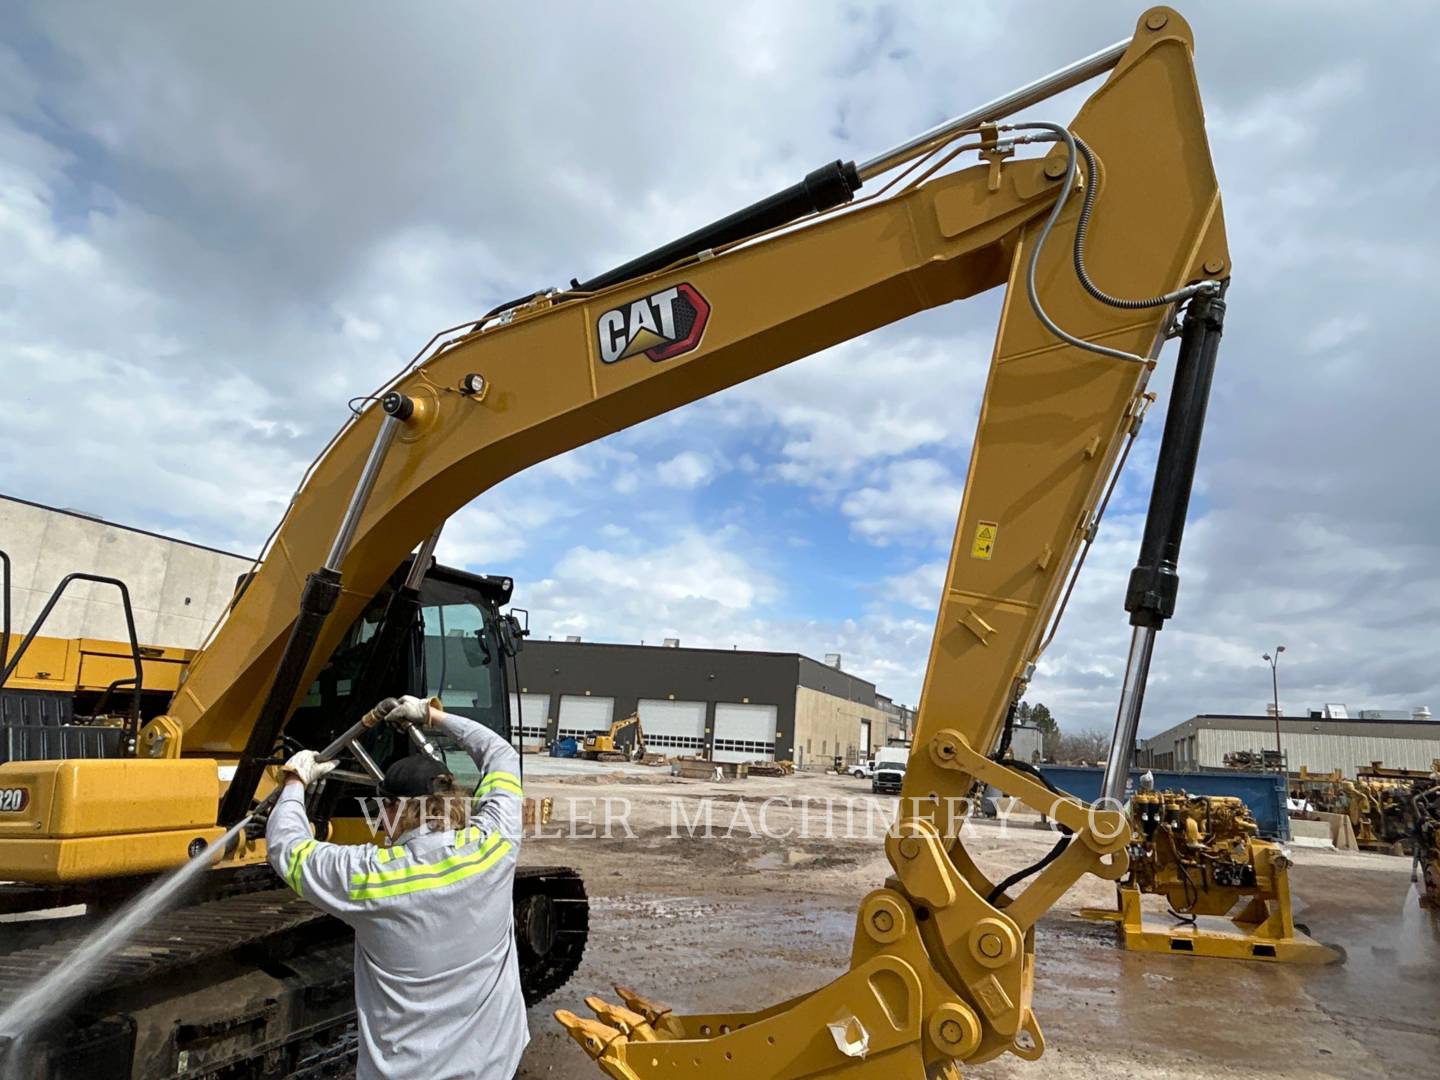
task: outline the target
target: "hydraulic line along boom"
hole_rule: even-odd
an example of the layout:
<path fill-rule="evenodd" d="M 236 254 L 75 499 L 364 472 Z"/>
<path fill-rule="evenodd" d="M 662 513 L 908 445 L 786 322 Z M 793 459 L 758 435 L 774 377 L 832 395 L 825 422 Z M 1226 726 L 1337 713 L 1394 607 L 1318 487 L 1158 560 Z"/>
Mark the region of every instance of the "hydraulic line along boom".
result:
<path fill-rule="evenodd" d="M 811 172 L 800 182 L 691 233 L 584 282 L 573 280 L 570 287 L 586 292 L 597 291 L 658 270 L 699 253 L 733 243 L 850 201 L 865 182 L 954 138 L 957 134 L 1004 118 L 1115 68 L 1133 40 L 1127 38 L 928 130 L 861 163 L 836 161 Z"/>

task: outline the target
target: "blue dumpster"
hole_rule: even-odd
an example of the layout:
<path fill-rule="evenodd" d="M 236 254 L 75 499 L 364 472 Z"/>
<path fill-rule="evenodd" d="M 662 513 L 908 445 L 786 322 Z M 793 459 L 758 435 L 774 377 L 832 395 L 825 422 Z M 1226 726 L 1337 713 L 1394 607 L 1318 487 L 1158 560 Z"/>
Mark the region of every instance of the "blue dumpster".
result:
<path fill-rule="evenodd" d="M 1245 772 L 1236 770 L 1202 770 L 1193 772 L 1153 771 L 1156 790 L 1181 790 L 1194 795 L 1232 796 L 1240 798 L 1249 809 L 1257 824 L 1261 837 L 1288 842 L 1291 838 L 1287 805 L 1287 782 L 1284 776 L 1274 773 Z M 1103 770 L 1096 767 L 1041 765 L 1041 772 L 1058 788 L 1088 803 L 1099 797 Z M 1127 794 L 1133 791 L 1144 770 L 1132 770 Z"/>

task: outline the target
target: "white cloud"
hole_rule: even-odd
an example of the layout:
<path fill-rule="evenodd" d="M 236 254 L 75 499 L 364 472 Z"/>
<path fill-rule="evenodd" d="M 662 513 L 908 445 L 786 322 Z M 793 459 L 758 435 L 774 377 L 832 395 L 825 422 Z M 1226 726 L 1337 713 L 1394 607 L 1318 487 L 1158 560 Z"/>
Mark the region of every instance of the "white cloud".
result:
<path fill-rule="evenodd" d="M 862 487 L 843 498 L 839 508 L 851 522 L 852 532 L 878 547 L 893 544 L 935 544 L 937 539 L 953 532 L 963 493 L 962 485 L 941 462 L 928 458 L 912 458 L 890 463 L 880 470 L 879 485 Z"/>
<path fill-rule="evenodd" d="M 715 476 L 717 471 L 714 463 L 708 456 L 688 450 L 680 453 L 656 466 L 656 475 L 660 482 L 667 486 L 684 489 L 692 489 L 705 485 Z"/>

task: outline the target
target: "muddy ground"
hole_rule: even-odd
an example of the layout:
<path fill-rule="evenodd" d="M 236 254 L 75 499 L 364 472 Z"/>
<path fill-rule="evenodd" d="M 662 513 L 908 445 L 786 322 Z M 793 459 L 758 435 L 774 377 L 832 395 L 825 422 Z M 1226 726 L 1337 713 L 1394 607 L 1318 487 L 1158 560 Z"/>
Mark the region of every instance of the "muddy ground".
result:
<path fill-rule="evenodd" d="M 650 769 L 528 761 L 527 792 L 557 799 L 551 835 L 528 841 L 523 862 L 573 865 L 583 872 L 592 900 L 590 943 L 581 969 L 567 986 L 531 1012 L 532 1044 L 519 1075 L 523 1078 L 590 1078 L 601 1074 L 550 1018 L 555 1007 L 586 1013 L 582 999 L 621 980 L 684 1011 L 748 1010 L 818 987 L 846 969 L 857 900 L 886 877 L 881 816 L 846 810 L 845 797 L 868 797 L 869 784 L 848 778 L 809 776 L 718 784 L 676 780 Z M 1075 907 L 1110 903 L 1113 889 L 1100 881 L 1081 882 L 1038 927 L 1035 1009 L 1049 1047 L 1038 1065 L 1008 1057 L 966 1070 L 974 1078 L 1338 1077 L 1440 1076 L 1440 919 L 1419 909 L 1406 859 L 1295 849 L 1296 916 L 1321 940 L 1345 948 L 1347 963 L 1325 969 L 1123 952 L 1110 927 L 1072 918 Z M 967 845 L 995 878 L 1035 861 L 1055 840 L 1031 818 L 1017 817 L 1007 824 L 976 823 L 967 834 Z M 791 799 L 768 806 L 764 826 L 786 837 L 749 836 L 766 799 Z M 687 835 L 702 813 L 708 799 L 715 836 Z M 608 798 L 611 837 L 603 835 Z"/>

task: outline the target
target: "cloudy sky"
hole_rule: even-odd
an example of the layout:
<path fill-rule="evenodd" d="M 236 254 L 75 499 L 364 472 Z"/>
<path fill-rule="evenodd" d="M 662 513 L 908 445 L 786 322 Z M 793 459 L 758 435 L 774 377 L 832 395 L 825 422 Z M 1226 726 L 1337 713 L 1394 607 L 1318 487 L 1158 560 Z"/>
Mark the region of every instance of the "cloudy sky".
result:
<path fill-rule="evenodd" d="M 790 183 L 828 159 L 861 159 L 955 113 L 1130 33 L 1138 4 L 857 5 L 731 2 L 532 5 L 328 3 L 9 5 L 0 32 L 0 363 L 7 407 L 0 429 L 0 491 L 249 554 L 261 544 L 308 460 L 344 418 L 346 399 L 375 387 L 434 332 L 520 293 L 590 275 Z M 1229 319 L 1184 558 L 1179 613 L 1159 642 L 1144 728 L 1150 733 L 1198 711 L 1262 711 L 1270 686 L 1260 652 L 1285 642 L 1281 694 L 1288 711 L 1329 701 L 1374 707 L 1440 706 L 1440 497 L 1435 477 L 1437 217 L 1440 153 L 1411 118 L 1440 97 L 1438 18 L 1421 4 L 1202 4 L 1191 13 L 1235 267 Z M 540 635 L 832 652 L 901 701 L 917 698 L 999 296 L 914 318 L 538 467 L 485 494 L 450 524 L 441 556 L 474 569 L 510 573 Z M 1127 636 L 1122 587 L 1135 555 L 1160 423 L 1148 424 L 1062 631 L 1030 692 L 1075 730 L 1111 725 Z M 1080 97 L 1070 93 L 1029 118 L 1068 120 Z"/>

